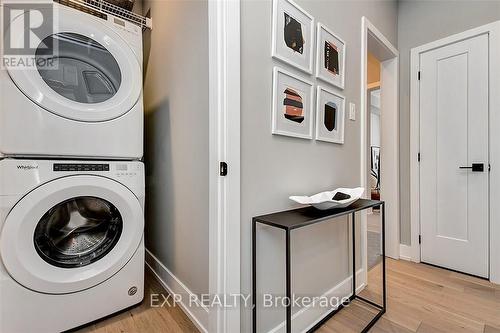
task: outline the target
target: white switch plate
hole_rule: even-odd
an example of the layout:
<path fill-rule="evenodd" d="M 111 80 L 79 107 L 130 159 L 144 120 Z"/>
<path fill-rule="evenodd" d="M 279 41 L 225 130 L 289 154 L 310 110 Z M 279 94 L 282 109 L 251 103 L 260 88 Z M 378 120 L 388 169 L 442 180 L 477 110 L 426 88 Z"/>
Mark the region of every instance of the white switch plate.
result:
<path fill-rule="evenodd" d="M 350 104 L 349 102 L 349 119 L 353 121 L 357 120 L 356 119 L 356 108 L 355 104 L 351 102 Z"/>

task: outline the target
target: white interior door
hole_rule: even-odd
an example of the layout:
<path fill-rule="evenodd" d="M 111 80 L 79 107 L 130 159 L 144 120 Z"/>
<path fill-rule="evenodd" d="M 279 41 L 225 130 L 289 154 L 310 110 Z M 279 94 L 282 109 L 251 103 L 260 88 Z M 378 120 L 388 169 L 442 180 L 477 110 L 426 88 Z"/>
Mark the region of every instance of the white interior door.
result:
<path fill-rule="evenodd" d="M 420 54 L 420 151 L 421 155 L 420 172 L 421 259 L 424 262 L 483 277 L 488 277 L 489 256 L 488 249 L 489 168 L 488 159 L 488 35 L 484 34 Z M 469 168 L 474 164 L 478 164 L 478 170 Z M 485 168 L 480 171 L 481 163 Z"/>

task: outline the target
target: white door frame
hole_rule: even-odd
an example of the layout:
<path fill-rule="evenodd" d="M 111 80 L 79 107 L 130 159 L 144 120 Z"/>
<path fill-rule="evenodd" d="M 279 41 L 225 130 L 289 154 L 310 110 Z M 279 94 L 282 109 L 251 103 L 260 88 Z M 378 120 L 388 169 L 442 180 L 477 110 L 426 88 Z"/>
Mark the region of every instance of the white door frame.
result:
<path fill-rule="evenodd" d="M 411 49 L 410 82 L 410 189 L 411 255 L 412 261 L 421 262 L 421 248 L 419 243 L 420 227 L 420 211 L 419 198 L 420 194 L 419 181 L 419 165 L 417 156 L 419 152 L 420 131 L 419 122 L 420 117 L 418 72 L 420 67 L 419 61 L 421 53 L 440 47 L 484 34 L 489 34 L 489 111 L 490 143 L 500 142 L 500 94 L 497 93 L 500 89 L 500 60 L 500 21 L 469 30 Z M 490 216 L 489 236 L 490 250 L 490 281 L 500 284 L 500 207 L 497 203 L 500 199 L 500 144 L 490 144 L 490 164 L 492 169 L 489 174 L 490 178 L 490 206 L 489 212 Z"/>
<path fill-rule="evenodd" d="M 209 189 L 209 291 L 212 296 L 235 295 L 240 294 L 240 129 L 240 0 L 209 0 L 208 4 L 209 26 L 209 128 Z M 209 332 L 214 333 L 238 332 L 240 328 L 240 308 L 211 307 L 209 311 Z M 228 166 L 227 176 L 220 176 L 220 161 L 226 162 Z"/>
<path fill-rule="evenodd" d="M 381 171 L 382 199 L 386 201 L 386 256 L 399 260 L 400 242 L 399 225 L 400 221 L 399 206 L 399 106 L 398 91 L 399 52 L 388 40 L 366 17 L 362 17 L 361 46 L 361 82 L 360 115 L 361 137 L 361 175 L 361 186 L 365 188 L 365 192 L 368 198 L 370 191 L 368 177 L 369 129 L 367 125 L 370 113 L 367 107 L 367 60 L 369 48 L 369 41 L 375 41 L 380 49 L 380 53 L 385 55 L 381 62 L 381 115 L 381 149 L 382 166 Z M 363 267 L 367 273 L 366 214 L 363 214 L 361 228 L 363 256 Z"/>

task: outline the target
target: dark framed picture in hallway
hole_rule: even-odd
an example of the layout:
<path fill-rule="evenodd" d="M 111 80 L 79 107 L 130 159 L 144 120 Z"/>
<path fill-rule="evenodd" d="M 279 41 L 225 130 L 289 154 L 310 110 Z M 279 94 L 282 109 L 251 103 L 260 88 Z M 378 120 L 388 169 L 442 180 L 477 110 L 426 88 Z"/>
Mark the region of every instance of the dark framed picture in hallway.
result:
<path fill-rule="evenodd" d="M 275 134 L 301 138 L 308 139 L 312 139 L 313 125 L 313 85 L 309 82 L 295 75 L 275 66 L 273 74 L 273 88 L 272 111 L 272 133 Z"/>
<path fill-rule="evenodd" d="M 318 85 L 317 90 L 316 121 L 316 140 L 330 142 L 340 144 L 344 144 L 345 99 L 345 97 Z"/>
<path fill-rule="evenodd" d="M 318 23 L 317 28 L 317 49 L 316 72 L 316 77 L 322 80 L 338 87 L 344 90 L 345 72 L 345 61 L 346 45 L 344 41 L 321 23 Z"/>
<path fill-rule="evenodd" d="M 314 18 L 291 0 L 273 0 L 272 44 L 272 57 L 276 58 L 311 75 L 313 71 Z"/>

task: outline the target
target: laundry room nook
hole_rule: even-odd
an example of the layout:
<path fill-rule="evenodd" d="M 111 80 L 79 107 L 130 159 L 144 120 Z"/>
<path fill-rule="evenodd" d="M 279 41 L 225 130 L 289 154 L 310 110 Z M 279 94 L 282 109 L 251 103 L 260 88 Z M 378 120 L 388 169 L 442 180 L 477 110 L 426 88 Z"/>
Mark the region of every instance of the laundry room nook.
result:
<path fill-rule="evenodd" d="M 143 157 L 143 109 L 142 76 L 143 58 L 142 33 L 152 21 L 112 4 L 99 1 L 1 1 L 2 14 L 5 19 L 2 24 L 2 67 L 0 71 L 1 90 L 0 161 L 0 240 L 0 332 L 59 332 L 76 328 L 140 303 L 144 298 L 144 229 L 145 179 Z M 37 27 L 31 35 L 26 35 L 27 27 Z"/>
<path fill-rule="evenodd" d="M 500 0 L 0 0 L 0 333 L 395 333 L 500 333 L 500 205 L 500 64 Z"/>

